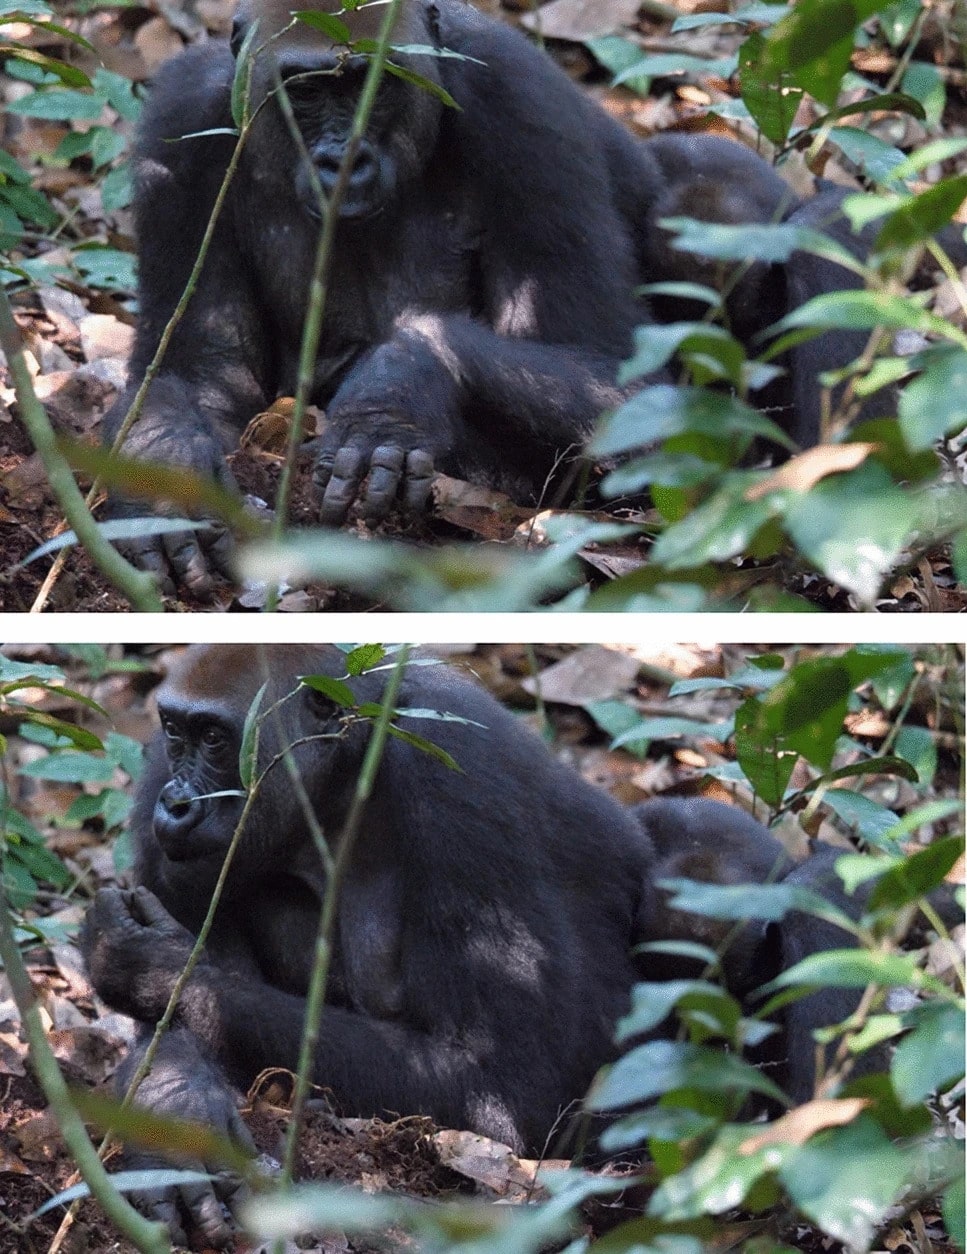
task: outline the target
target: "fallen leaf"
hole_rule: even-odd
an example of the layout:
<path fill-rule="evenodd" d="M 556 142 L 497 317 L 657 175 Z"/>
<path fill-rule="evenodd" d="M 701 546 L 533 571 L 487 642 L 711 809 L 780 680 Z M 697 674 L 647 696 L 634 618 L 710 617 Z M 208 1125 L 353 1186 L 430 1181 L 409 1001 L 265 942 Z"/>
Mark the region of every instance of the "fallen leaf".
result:
<path fill-rule="evenodd" d="M 839 445 L 821 445 L 805 451 L 782 465 L 769 476 L 750 487 L 745 494 L 746 499 L 752 501 L 760 499 L 771 492 L 784 489 L 805 493 L 824 477 L 854 469 L 864 461 L 868 455 L 878 448 L 878 444 L 867 442 L 857 442 Z"/>
<path fill-rule="evenodd" d="M 739 1153 L 748 1155 L 774 1144 L 802 1145 L 816 1133 L 826 1128 L 840 1126 L 850 1123 L 870 1104 L 870 1100 L 862 1098 L 844 1099 L 819 1099 L 805 1103 L 781 1117 L 759 1134 L 749 1138 L 739 1146 Z"/>

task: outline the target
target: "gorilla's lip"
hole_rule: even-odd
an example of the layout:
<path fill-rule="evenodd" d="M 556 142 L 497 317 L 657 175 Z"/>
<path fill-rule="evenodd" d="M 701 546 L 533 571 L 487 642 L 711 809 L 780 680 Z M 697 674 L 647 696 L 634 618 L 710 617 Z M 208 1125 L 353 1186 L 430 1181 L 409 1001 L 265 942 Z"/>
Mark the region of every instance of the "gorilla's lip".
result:
<path fill-rule="evenodd" d="M 185 862 L 210 860 L 218 856 L 224 857 L 228 844 L 223 839 L 190 833 L 183 837 L 158 837 L 159 844 L 166 857 L 173 862 Z"/>
<path fill-rule="evenodd" d="M 364 221 L 377 217 L 382 211 L 382 204 L 373 205 L 368 202 L 354 202 L 344 198 L 340 205 L 338 219 L 354 222 Z M 314 198 L 303 198 L 303 203 L 306 213 L 315 221 L 320 223 L 323 219 L 323 214 Z"/>

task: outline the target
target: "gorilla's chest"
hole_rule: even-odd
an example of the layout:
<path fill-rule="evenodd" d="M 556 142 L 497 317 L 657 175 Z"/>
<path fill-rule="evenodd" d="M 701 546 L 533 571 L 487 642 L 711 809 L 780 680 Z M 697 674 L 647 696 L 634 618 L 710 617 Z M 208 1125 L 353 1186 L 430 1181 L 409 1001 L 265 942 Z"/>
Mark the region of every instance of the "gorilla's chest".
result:
<path fill-rule="evenodd" d="M 399 886 L 390 872 L 356 874 L 352 872 L 342 886 L 327 986 L 327 1002 L 366 1012 L 380 1018 L 393 1017 L 400 1011 L 402 999 L 400 961 L 401 926 Z M 274 986 L 301 996 L 307 992 L 312 971 L 323 885 L 286 877 L 264 888 L 257 910 L 249 916 L 248 938 L 263 979 Z"/>
<path fill-rule="evenodd" d="M 313 400 L 325 403 L 345 369 L 360 353 L 391 338 L 398 318 L 416 313 L 474 312 L 479 303 L 476 258 L 479 234 L 474 207 L 467 201 L 455 204 L 425 184 L 370 221 L 341 223 L 337 230 L 325 290 L 324 311 Z M 255 253 L 260 303 L 274 322 L 273 342 L 277 349 L 277 392 L 282 395 L 294 391 L 319 226 L 294 204 L 290 212 L 265 225 L 270 236 Z"/>

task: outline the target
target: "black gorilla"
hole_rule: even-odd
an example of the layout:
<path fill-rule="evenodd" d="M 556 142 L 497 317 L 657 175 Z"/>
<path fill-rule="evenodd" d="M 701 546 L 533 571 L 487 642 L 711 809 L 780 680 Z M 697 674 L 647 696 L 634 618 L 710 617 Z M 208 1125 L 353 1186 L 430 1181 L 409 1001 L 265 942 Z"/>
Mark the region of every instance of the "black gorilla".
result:
<path fill-rule="evenodd" d="M 481 1132 L 521 1150 L 540 1152 L 565 1109 L 580 1099 L 598 1068 L 613 1056 L 612 1033 L 637 978 L 685 973 L 632 952 L 638 941 L 689 934 L 688 922 L 666 910 L 653 878 L 678 874 L 731 882 L 782 877 L 790 864 L 767 830 L 735 809 L 703 800 L 651 802 L 632 812 L 580 778 L 484 691 L 445 667 L 409 668 L 398 707 L 441 710 L 469 721 L 425 723 L 431 738 L 459 762 L 463 775 L 400 740 L 389 739 L 340 897 L 327 1001 L 312 1077 L 347 1115 L 426 1113 L 443 1125 Z M 343 675 L 344 658 L 335 648 L 200 646 L 159 691 L 161 731 L 153 743 L 132 818 L 137 889 L 100 891 L 86 920 L 84 943 L 93 984 L 109 1004 L 150 1026 L 158 1021 L 199 928 L 243 803 L 238 790 L 238 754 L 245 713 L 266 678 L 262 710 L 279 709 L 263 722 L 260 762 L 290 743 L 319 821 L 330 842 L 339 838 L 368 736 L 366 724 L 341 724 L 339 708 L 298 681 L 303 674 Z M 286 770 L 277 763 L 266 777 L 234 859 L 204 957 L 189 981 L 154 1070 L 140 1089 L 140 1103 L 239 1132 L 228 1080 L 245 1089 L 265 1067 L 295 1068 L 325 873 Z M 725 961 L 728 978 L 740 992 L 764 982 L 788 964 L 786 932 L 750 927 Z M 801 1014 L 796 1026 L 807 1038 L 773 1074 L 799 1096 L 812 1091 L 812 1027 L 850 1010 L 849 993 L 819 1018 Z M 181 1199 L 213 1240 L 226 1235 L 213 1192 L 201 1188 Z M 385 672 L 348 681 L 360 700 L 379 701 Z M 178 1206 L 170 1196 L 152 1204 L 156 1214 L 177 1225 Z M 796 957 L 809 928 L 789 926 Z M 824 934 L 818 948 L 840 942 Z"/>
<path fill-rule="evenodd" d="M 648 311 L 634 292 L 642 282 L 696 275 L 696 261 L 670 249 L 656 219 L 676 212 L 728 222 L 793 220 L 821 226 L 837 218 L 838 196 L 823 195 L 801 207 L 767 164 L 737 143 L 683 135 L 637 142 L 519 33 L 456 0 L 404 0 L 394 44 L 454 50 L 461 58 L 395 53 L 393 58 L 446 88 L 459 109 L 388 73 L 381 82 L 371 123 L 355 157 L 337 231 L 311 399 L 328 409 L 314 472 L 324 523 L 340 524 L 354 505 L 376 520 L 398 503 L 412 512 L 423 507 L 434 469 L 499 486 L 522 500 L 539 498 L 556 466 L 584 448 L 597 416 L 623 398 L 615 375 Z M 293 393 L 319 220 L 312 182 L 275 98 L 258 115 L 224 207 L 199 284 L 126 445 L 127 453 L 231 481 L 224 460 L 248 420 L 277 396 Z M 229 46 L 204 45 L 167 64 L 155 84 L 137 142 L 135 206 L 141 265 L 141 317 L 128 389 L 106 421 L 106 437 L 113 439 L 188 277 L 232 150 L 230 102 L 235 63 Z M 253 102 L 272 94 L 277 72 L 285 79 L 305 146 L 326 193 L 334 189 L 364 68 L 304 23 L 293 26 L 283 0 L 243 0 L 234 47 L 257 17 L 256 45 L 278 35 L 254 63 Z M 746 339 L 817 290 L 856 282 L 838 268 L 797 253 L 786 267 L 753 266 L 731 294 L 730 317 Z M 794 351 L 790 381 L 767 397 L 797 440 L 808 446 L 818 439 L 819 393 L 815 374 L 856 356 L 863 337 L 837 335 Z M 216 529 L 127 543 L 134 560 L 200 595 L 209 590 L 212 566 L 225 568 L 228 539 Z M 341 15 L 356 37 L 373 34 L 382 6 Z"/>

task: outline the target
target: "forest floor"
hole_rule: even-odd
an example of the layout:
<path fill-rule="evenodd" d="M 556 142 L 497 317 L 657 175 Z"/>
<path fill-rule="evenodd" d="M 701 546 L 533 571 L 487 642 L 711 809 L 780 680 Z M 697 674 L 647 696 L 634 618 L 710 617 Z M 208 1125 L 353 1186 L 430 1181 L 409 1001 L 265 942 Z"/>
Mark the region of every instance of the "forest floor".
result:
<path fill-rule="evenodd" d="M 134 291 L 117 282 L 113 291 L 89 286 L 74 266 L 72 278 L 62 285 L 22 291 L 15 296 L 16 317 L 30 355 L 36 388 L 58 434 L 97 444 L 101 420 L 123 382 L 135 323 Z M 602 105 L 642 136 L 671 127 L 729 130 L 707 107 L 729 101 L 734 87 L 714 74 L 655 79 L 647 97 L 607 86 L 608 77 L 581 42 L 598 29 L 633 29 L 643 53 L 667 51 L 673 7 L 652 4 L 636 19 L 639 6 L 626 0 L 554 0 L 532 15 L 491 4 L 494 14 L 542 30 L 551 51 Z M 65 530 L 62 512 L 50 490 L 42 464 L 16 414 L 16 402 L 4 368 L 0 366 L 0 610 L 27 611 L 34 605 L 51 557 L 20 565 L 37 547 Z M 42 247 L 44 261 L 72 265 L 73 247 L 94 244 L 132 253 L 134 244 L 130 210 L 104 211 L 96 175 L 77 160 L 65 169 L 49 158 L 71 127 L 89 125 L 6 114 L 0 137 L 62 214 L 65 248 Z M 140 85 L 187 41 L 224 34 L 230 25 L 231 0 L 199 0 L 198 5 L 154 7 L 134 2 L 118 10 L 95 7 L 78 25 L 105 67 Z M 455 541 L 527 547 L 544 516 L 477 487 L 441 478 L 434 491 L 434 514 L 412 528 L 391 519 L 378 534 L 426 546 Z M 902 562 L 876 605 L 881 612 L 962 611 L 967 609 L 967 591 L 956 584 L 946 547 Z M 744 593 L 765 585 L 796 595 L 820 610 L 844 611 L 856 608 L 849 595 L 825 579 L 783 560 L 746 558 L 729 571 L 728 596 L 741 605 Z M 273 506 L 285 434 L 285 415 L 277 408 L 254 421 L 231 465 L 244 493 Z M 47 611 L 122 611 L 129 607 L 82 551 L 75 550 L 45 601 Z M 647 564 L 649 543 L 639 537 L 586 546 L 578 555 L 584 582 L 595 588 Z M 279 608 L 284 612 L 383 608 L 369 598 L 314 584 L 289 591 Z M 736 29 L 706 26 L 674 35 L 675 50 L 711 60 L 732 53 L 740 36 Z M 265 594 L 224 583 L 211 603 L 171 602 L 171 609 L 220 612 L 261 609 Z M 899 113 L 872 124 L 890 142 L 906 149 L 930 137 L 917 120 Z M 293 523 L 311 525 L 316 515 L 304 465 L 288 508 Z M 967 98 L 951 89 L 943 121 L 944 135 L 967 134 Z M 871 77 L 889 78 L 897 59 L 859 51 L 853 67 Z M 27 85 L 0 73 L 0 105 L 18 98 Z M 831 157 L 823 175 L 856 188 L 860 184 Z M 963 459 L 950 449 L 949 475 L 964 478 Z M 621 518 L 646 523 L 658 519 L 652 511 L 624 512 Z M 129 141 L 132 123 L 117 116 L 110 126 Z M 937 284 L 929 306 L 944 310 L 943 284 Z M 679 0 L 682 13 L 702 7 L 701 0 Z M 921 40 L 948 38 L 926 24 Z M 359 535 L 371 535 L 360 522 Z"/>
<path fill-rule="evenodd" d="M 720 722 L 734 706 L 734 695 L 712 688 L 669 700 L 668 685 L 677 680 L 733 674 L 749 650 L 741 646 L 580 646 L 460 645 L 433 649 L 472 674 L 530 725 L 551 737 L 556 751 L 588 780 L 629 805 L 655 795 L 707 795 L 751 805 L 751 797 L 709 782 L 704 772 L 727 761 L 722 744 L 711 738 L 654 742 L 639 754 L 613 749 L 586 709 L 591 702 L 622 701 L 643 716 Z M 79 786 L 20 776 L 14 769 L 38 754 L 38 746 L 17 734 L 16 720 L 0 722 L 14 779 L 12 801 L 38 829 L 75 878 L 69 893 L 46 892 L 33 903 L 26 916 L 63 925 L 59 936 L 27 951 L 28 967 L 51 1044 L 69 1082 L 82 1087 L 107 1086 L 133 1031 L 133 1022 L 111 1011 L 92 993 L 74 937 L 92 891 L 121 877 L 113 845 L 98 822 L 65 823 L 62 817 L 81 792 Z M 334 1118 L 320 1093 L 301 1140 L 299 1178 L 350 1183 L 370 1192 L 396 1192 L 430 1200 L 459 1195 L 521 1205 L 542 1194 L 538 1171 L 545 1164 L 517 1159 L 507 1148 L 461 1130 L 436 1129 L 426 1118 L 404 1118 L 394 1123 Z M 81 1203 L 75 1221 L 60 1233 L 64 1207 L 30 1218 L 50 1197 L 76 1182 L 73 1165 L 33 1074 L 10 990 L 0 972 L 0 1254 L 132 1254 L 90 1199 Z M 76 660 L 67 667 L 70 685 L 105 708 L 116 733 L 144 742 L 156 728 L 154 689 L 179 651 L 168 646 L 128 648 L 110 647 L 111 665 L 95 680 Z M 936 1208 L 928 1205 L 896 1218 L 883 1234 L 882 1249 L 893 1254 L 955 1254 Z M 262 1154 L 279 1161 L 288 1117 L 281 1090 L 270 1076 L 248 1100 L 243 1115 Z M 758 1235 L 776 1237 L 775 1213 L 755 1217 L 738 1213 L 721 1216 L 711 1249 L 725 1252 Z M 403 1232 L 390 1232 L 375 1245 L 335 1234 L 313 1249 L 313 1254 L 412 1250 L 415 1243 Z M 582 1214 L 587 1232 L 597 1234 L 638 1213 L 641 1199 L 631 1192 L 612 1204 L 593 1204 Z M 785 1220 L 782 1241 L 809 1254 L 837 1254 L 841 1247 L 810 1226 Z M 941 751 L 932 795 L 957 795 L 957 755 Z M 875 746 L 889 732 L 890 722 L 858 712 L 849 732 Z M 57 717 L 77 719 L 77 707 L 38 690 L 37 709 Z M 64 655 L 44 645 L 6 650 L 22 660 L 64 663 Z M 803 829 L 792 819 L 772 830 L 797 857 L 802 854 Z M 938 708 L 927 684 L 909 718 L 929 722 Z M 915 796 L 904 781 L 889 781 L 890 803 L 903 809 Z M 817 835 L 842 845 L 845 838 L 823 821 Z M 240 1237 L 232 1254 L 254 1254 L 253 1246 Z M 117 787 L 130 786 L 120 771 Z M 117 670 L 120 660 L 137 669 Z M 535 703 L 536 675 L 542 702 Z"/>

